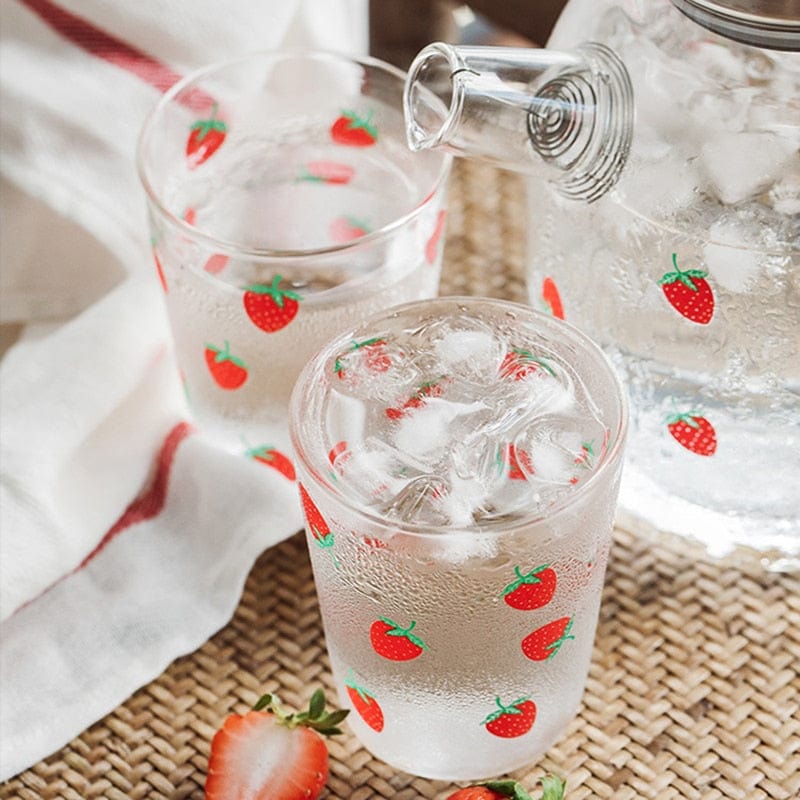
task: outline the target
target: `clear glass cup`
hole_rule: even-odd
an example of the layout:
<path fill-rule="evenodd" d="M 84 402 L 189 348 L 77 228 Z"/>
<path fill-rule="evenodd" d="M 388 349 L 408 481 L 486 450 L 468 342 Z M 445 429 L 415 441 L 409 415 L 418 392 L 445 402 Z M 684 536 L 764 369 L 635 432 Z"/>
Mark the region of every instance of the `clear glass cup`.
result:
<path fill-rule="evenodd" d="M 201 424 L 224 441 L 258 440 L 258 431 L 285 421 L 289 396 L 297 373 L 314 350 L 339 330 L 378 308 L 437 294 L 443 241 L 446 189 L 451 157 L 443 154 L 411 154 L 406 145 L 402 105 L 404 73 L 378 60 L 307 51 L 262 52 L 208 67 L 184 79 L 164 95 L 146 122 L 139 142 L 138 169 L 147 195 L 153 256 L 166 301 L 179 364 L 190 403 Z"/>
<path fill-rule="evenodd" d="M 451 297 L 408 303 L 375 315 L 326 344 L 301 373 L 292 396 L 290 426 L 310 551 L 332 667 L 342 703 L 353 709 L 348 722 L 368 750 L 394 766 L 425 778 L 471 780 L 498 775 L 533 761 L 559 738 L 578 709 L 589 665 L 611 536 L 627 425 L 627 406 L 621 386 L 604 354 L 579 330 L 529 307 L 498 300 Z"/>

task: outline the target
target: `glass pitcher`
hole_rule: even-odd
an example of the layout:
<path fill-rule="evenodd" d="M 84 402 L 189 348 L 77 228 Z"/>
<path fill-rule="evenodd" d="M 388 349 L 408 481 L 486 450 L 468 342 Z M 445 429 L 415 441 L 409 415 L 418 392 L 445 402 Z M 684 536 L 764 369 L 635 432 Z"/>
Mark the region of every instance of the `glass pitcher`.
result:
<path fill-rule="evenodd" d="M 421 52 L 409 70 L 405 96 L 409 143 L 413 148 L 442 147 L 528 173 L 528 286 L 531 303 L 581 327 L 602 345 L 625 378 L 631 398 L 631 432 L 621 498 L 622 523 L 697 539 L 711 555 L 735 554 L 774 570 L 800 570 L 800 1 L 766 0 L 760 3 L 698 0 L 570 0 L 546 49 L 460 48 L 435 43 Z"/>

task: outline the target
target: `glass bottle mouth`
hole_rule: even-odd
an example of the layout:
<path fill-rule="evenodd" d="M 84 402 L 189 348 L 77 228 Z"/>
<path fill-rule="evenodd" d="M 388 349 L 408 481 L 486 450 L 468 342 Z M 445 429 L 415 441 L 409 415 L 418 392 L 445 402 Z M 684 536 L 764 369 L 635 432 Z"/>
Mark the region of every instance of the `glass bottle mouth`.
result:
<path fill-rule="evenodd" d="M 800 0 L 718 0 L 672 0 L 674 6 L 694 21 L 713 32 L 742 43 L 777 50 L 800 51 Z"/>
<path fill-rule="evenodd" d="M 600 43 L 586 43 L 571 53 L 545 49 L 454 46 L 438 42 L 425 47 L 412 62 L 406 81 L 403 101 L 408 144 L 414 151 L 440 147 L 461 156 L 475 157 L 514 171 L 535 172 L 542 166 L 559 192 L 568 198 L 590 202 L 604 195 L 617 181 L 630 153 L 634 117 L 632 84 L 624 64 L 614 52 Z"/>

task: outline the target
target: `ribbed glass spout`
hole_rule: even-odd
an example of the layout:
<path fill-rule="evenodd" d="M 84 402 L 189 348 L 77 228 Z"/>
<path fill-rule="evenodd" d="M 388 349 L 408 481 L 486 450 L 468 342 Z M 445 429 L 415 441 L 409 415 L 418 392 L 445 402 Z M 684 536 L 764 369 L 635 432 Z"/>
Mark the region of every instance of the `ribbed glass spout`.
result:
<path fill-rule="evenodd" d="M 606 193 L 617 180 L 627 160 L 633 131 L 633 93 L 627 69 L 613 51 L 601 44 L 586 43 L 573 52 L 561 52 L 544 49 L 454 46 L 435 42 L 418 53 L 409 70 L 404 90 L 404 109 L 409 145 L 414 150 L 442 147 L 457 155 L 477 157 L 506 168 L 523 172 L 535 172 L 545 168 L 564 196 L 591 202 Z"/>

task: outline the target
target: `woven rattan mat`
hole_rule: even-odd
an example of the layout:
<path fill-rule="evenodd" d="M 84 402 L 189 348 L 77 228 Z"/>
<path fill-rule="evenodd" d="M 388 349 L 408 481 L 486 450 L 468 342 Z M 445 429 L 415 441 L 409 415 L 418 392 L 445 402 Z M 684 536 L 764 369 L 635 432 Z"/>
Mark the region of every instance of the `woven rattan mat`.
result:
<path fill-rule="evenodd" d="M 534 788 L 536 777 L 550 770 L 568 778 L 568 800 L 587 798 L 742 798 L 800 798 L 800 579 L 765 573 L 753 567 L 703 561 L 684 546 L 616 530 L 592 664 L 582 709 L 561 740 L 538 762 L 516 776 Z M 301 534 L 265 552 L 254 566 L 233 620 L 195 653 L 178 659 L 160 676 L 60 751 L 0 787 L 0 799 L 201 798 L 209 745 L 215 728 L 231 710 L 243 711 L 264 691 L 277 692 L 287 704 L 302 704 L 321 683 L 333 694 L 311 571 Z M 479 294 L 523 300 L 524 204 L 521 179 L 484 166 L 460 163 L 453 178 L 442 294 Z M 454 787 L 402 774 L 371 757 L 349 733 L 331 742 L 331 775 L 324 796 L 330 800 L 445 798 Z"/>

